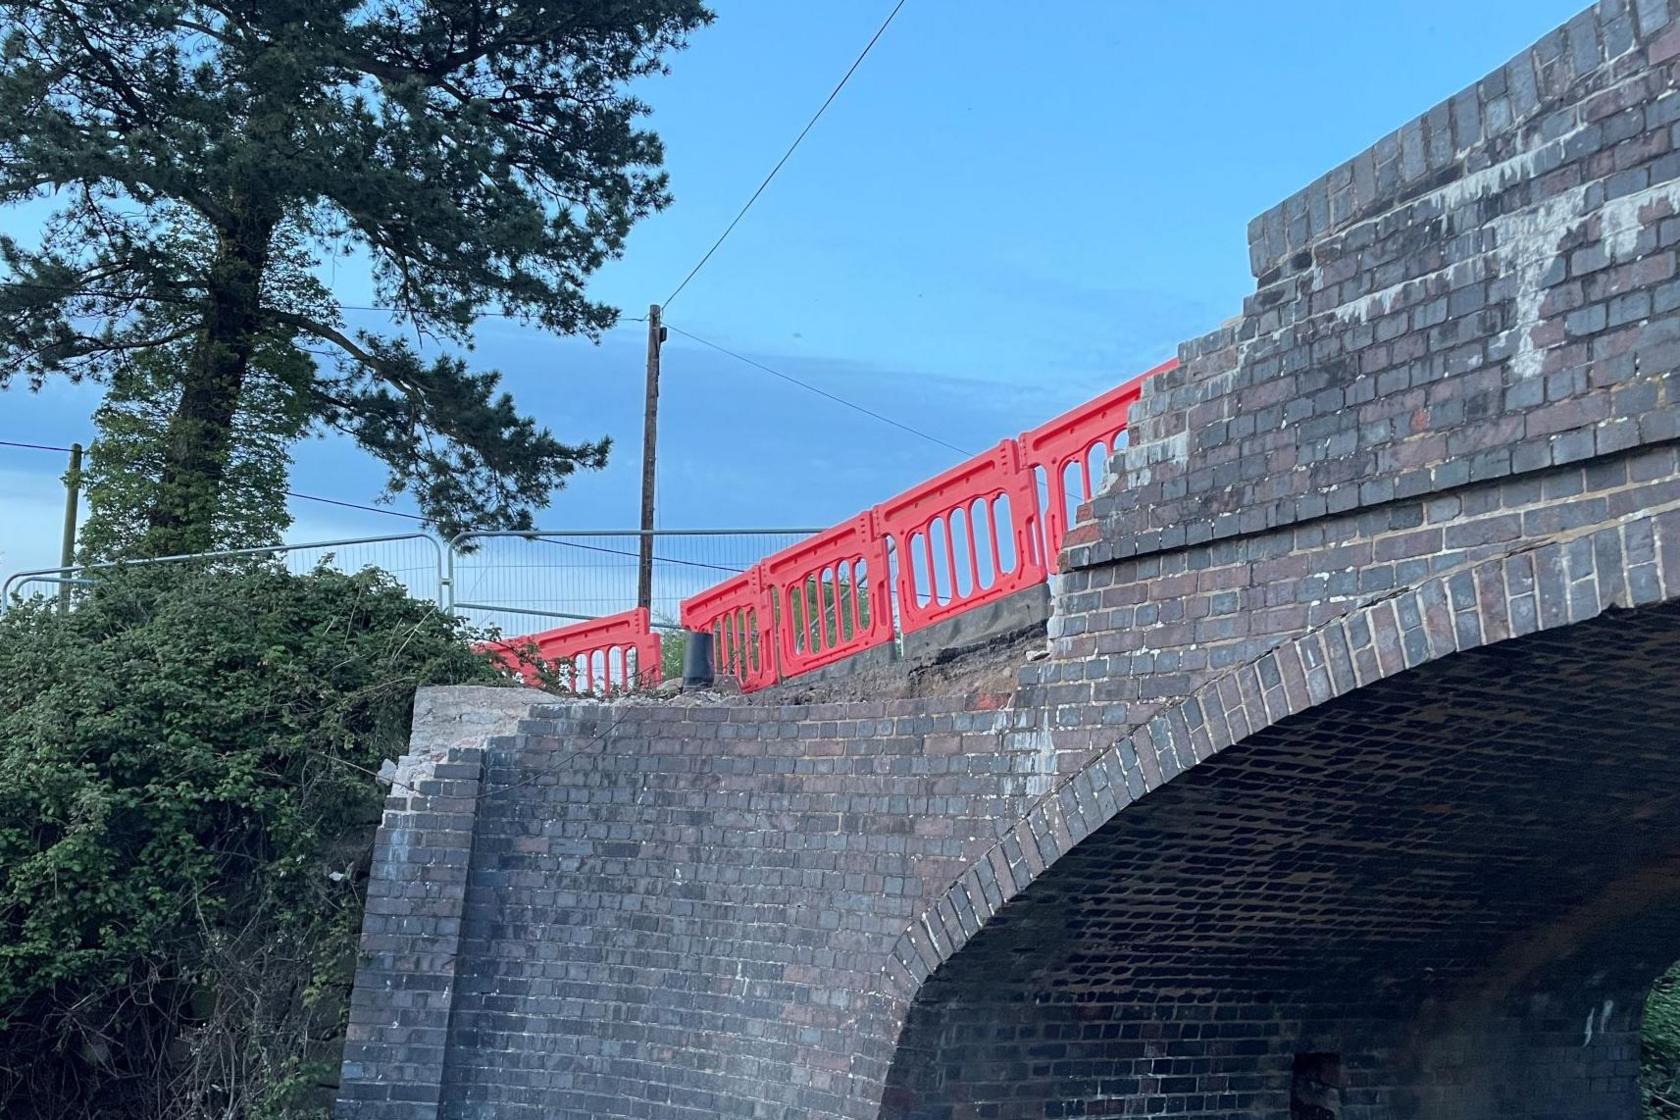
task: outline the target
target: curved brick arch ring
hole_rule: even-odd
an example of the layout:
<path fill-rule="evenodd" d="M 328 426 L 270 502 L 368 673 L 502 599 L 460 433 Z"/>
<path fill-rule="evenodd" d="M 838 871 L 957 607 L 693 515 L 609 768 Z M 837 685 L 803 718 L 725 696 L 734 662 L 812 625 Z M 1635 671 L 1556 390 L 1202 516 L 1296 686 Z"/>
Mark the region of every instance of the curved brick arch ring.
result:
<path fill-rule="evenodd" d="M 1288 717 L 1451 654 L 1585 621 L 1615 608 L 1646 606 L 1680 598 L 1680 508 L 1679 504 L 1641 512 L 1618 523 L 1559 535 L 1521 549 L 1438 574 L 1411 588 L 1370 601 L 1207 684 L 1096 757 L 1043 798 L 904 931 L 882 971 L 882 994 L 891 1004 L 900 1032 L 909 1005 L 924 982 L 986 926 L 990 919 L 1079 843 L 1131 805 L 1192 767 Z"/>

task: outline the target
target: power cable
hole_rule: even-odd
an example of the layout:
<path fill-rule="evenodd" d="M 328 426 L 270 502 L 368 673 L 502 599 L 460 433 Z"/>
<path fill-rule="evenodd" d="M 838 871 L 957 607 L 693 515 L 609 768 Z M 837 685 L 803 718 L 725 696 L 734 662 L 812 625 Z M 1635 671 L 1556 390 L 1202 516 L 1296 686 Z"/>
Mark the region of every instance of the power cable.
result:
<path fill-rule="evenodd" d="M 666 300 L 663 306 L 667 308 L 704 266 L 732 232 L 779 172 L 846 85 L 901 10 L 907 0 L 899 0 L 837 84 L 764 179 L 717 239 Z"/>
<path fill-rule="evenodd" d="M 422 522 L 430 520 L 420 515 L 322 496 L 286 491 L 287 497 Z M 634 557 L 639 554 L 630 551 L 540 536 L 526 538 L 557 546 L 606 554 Z M 654 556 L 655 562 L 738 574 L 742 570 L 731 566 L 667 557 Z M 0 440 L 0 446 L 66 453 L 71 452 L 69 447 L 4 440 Z"/>
<path fill-rule="evenodd" d="M 286 491 L 285 496 L 292 498 L 348 508 L 411 520 L 424 522 L 429 519 L 419 515 L 332 498 L 290 491 Z M 5 440 L 0 440 L 0 447 L 9 447 L 66 453 L 72 451 L 69 447 Z"/>
<path fill-rule="evenodd" d="M 286 497 L 343 507 L 416 521 L 425 522 L 429 520 L 423 516 L 400 511 L 351 502 L 343 500 L 287 491 Z"/>
<path fill-rule="evenodd" d="M 2 286 L 24 287 L 70 295 L 98 296 L 107 294 L 116 299 L 130 299 L 156 303 L 191 304 L 199 301 L 186 297 L 171 297 L 148 293 L 104 293 L 75 286 L 42 284 L 30 281 L 6 281 Z M 372 305 L 355 305 L 339 303 L 340 310 L 406 314 L 406 309 L 396 307 Z M 485 310 L 478 312 L 479 317 L 512 319 L 522 317 L 525 313 L 519 312 Z M 645 323 L 647 318 L 639 316 L 620 316 L 617 321 L 631 323 Z"/>
<path fill-rule="evenodd" d="M 693 341 L 818 395 L 906 432 L 967 457 L 973 453 L 951 443 L 794 377 L 696 335 L 678 326 L 665 324 L 673 331 Z"/>
<path fill-rule="evenodd" d="M 0 440 L 0 446 L 68 453 L 73 449 L 67 447 L 62 447 L 51 445 L 44 445 L 32 443 Z"/>
<path fill-rule="evenodd" d="M 45 445 L 23 442 L 0 440 L 0 446 L 69 453 L 73 448 L 53 445 Z"/>

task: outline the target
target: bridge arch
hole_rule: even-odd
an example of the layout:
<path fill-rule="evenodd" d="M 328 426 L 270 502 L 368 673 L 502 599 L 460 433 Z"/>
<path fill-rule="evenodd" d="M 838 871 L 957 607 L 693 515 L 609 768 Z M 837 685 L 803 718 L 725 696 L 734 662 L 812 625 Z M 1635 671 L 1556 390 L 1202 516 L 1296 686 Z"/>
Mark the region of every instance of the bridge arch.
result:
<path fill-rule="evenodd" d="M 881 1116 L 902 1120 L 1120 1115 L 1459 1116 L 1636 1116 L 1639 1006 L 1652 978 L 1680 951 L 1680 710 L 1680 515 L 1666 510 L 1455 569 L 1356 609 L 1211 682 L 1111 747 L 1041 800 L 904 932 L 883 975 L 902 1026 L 887 1069 Z"/>

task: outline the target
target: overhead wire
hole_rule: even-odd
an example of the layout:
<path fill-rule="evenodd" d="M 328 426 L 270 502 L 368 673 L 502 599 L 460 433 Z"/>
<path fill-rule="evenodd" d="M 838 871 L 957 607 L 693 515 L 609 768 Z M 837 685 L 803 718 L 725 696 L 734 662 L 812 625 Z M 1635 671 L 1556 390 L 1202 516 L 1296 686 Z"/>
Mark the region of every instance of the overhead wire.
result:
<path fill-rule="evenodd" d="M 155 303 L 189 304 L 199 302 L 183 296 L 171 297 L 148 292 L 121 293 L 117 292 L 105 293 L 79 286 L 42 284 L 38 282 L 16 280 L 3 282 L 0 286 L 21 287 L 70 295 L 93 296 L 108 296 L 117 300 L 137 300 Z M 407 309 L 390 306 L 338 303 L 339 310 L 407 314 Z M 526 313 L 501 310 L 482 310 L 476 313 L 482 317 L 505 318 L 522 318 Z M 619 316 L 616 322 L 645 323 L 647 318 L 640 316 Z"/>
<path fill-rule="evenodd" d="M 431 520 L 421 515 L 333 498 L 290 491 L 285 491 L 287 497 L 401 518 L 424 523 Z M 638 553 L 625 550 L 538 535 L 526 538 L 557 546 L 598 553 L 636 557 Z M 654 556 L 656 562 L 673 565 L 736 573 L 742 570 L 731 566 L 667 557 Z M 8 447 L 66 453 L 71 451 L 71 447 L 6 440 L 0 440 L 0 447 Z"/>
<path fill-rule="evenodd" d="M 761 196 L 847 85 L 908 1 L 898 0 L 828 95 L 775 164 L 717 238 L 666 299 L 661 307 L 667 309 L 710 260 Z M 665 326 L 699 344 L 719 352 L 819 396 L 940 446 L 966 456 L 968 451 L 944 440 L 714 343 L 667 321 Z"/>
<path fill-rule="evenodd" d="M 332 505 L 411 520 L 424 522 L 430 520 L 420 515 L 332 498 L 290 491 L 285 491 L 286 497 Z M 68 453 L 73 449 L 69 447 L 7 440 L 0 440 L 0 447 L 8 447 Z"/>
<path fill-rule="evenodd" d="M 847 84 L 904 6 L 907 0 L 899 0 L 830 93 L 774 166 L 712 245 L 667 298 L 663 306 L 668 307 L 705 265 L 729 236 L 780 171 Z"/>
<path fill-rule="evenodd" d="M 70 453 L 73 449 L 68 447 L 4 440 L 0 440 L 0 446 L 48 451 Z"/>
<path fill-rule="evenodd" d="M 973 453 L 938 437 L 868 408 L 701 337 L 674 324 L 665 324 L 673 331 L 695 342 L 827 399 L 918 437 L 965 456 Z"/>
<path fill-rule="evenodd" d="M 73 448 L 24 442 L 0 440 L 0 446 L 69 453 Z"/>

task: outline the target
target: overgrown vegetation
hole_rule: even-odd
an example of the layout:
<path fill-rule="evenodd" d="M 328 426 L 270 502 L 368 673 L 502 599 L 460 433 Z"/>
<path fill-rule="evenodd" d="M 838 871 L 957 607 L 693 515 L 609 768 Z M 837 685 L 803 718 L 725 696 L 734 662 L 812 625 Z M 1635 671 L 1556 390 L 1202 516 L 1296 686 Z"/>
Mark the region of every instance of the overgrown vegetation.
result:
<path fill-rule="evenodd" d="M 1650 1120 L 1680 1120 L 1680 962 L 1655 982 L 1645 1002 L 1641 1054 L 1641 1082 L 1645 1116 Z"/>
<path fill-rule="evenodd" d="M 371 844 L 383 793 L 374 776 L 382 760 L 403 752 L 416 686 L 500 680 L 455 622 L 377 573 L 293 576 L 266 566 L 208 571 L 123 570 L 100 580 L 68 615 L 26 604 L 0 618 L 0 1115 L 16 1119 L 299 1120 L 326 1116 L 336 1076 Z"/>

